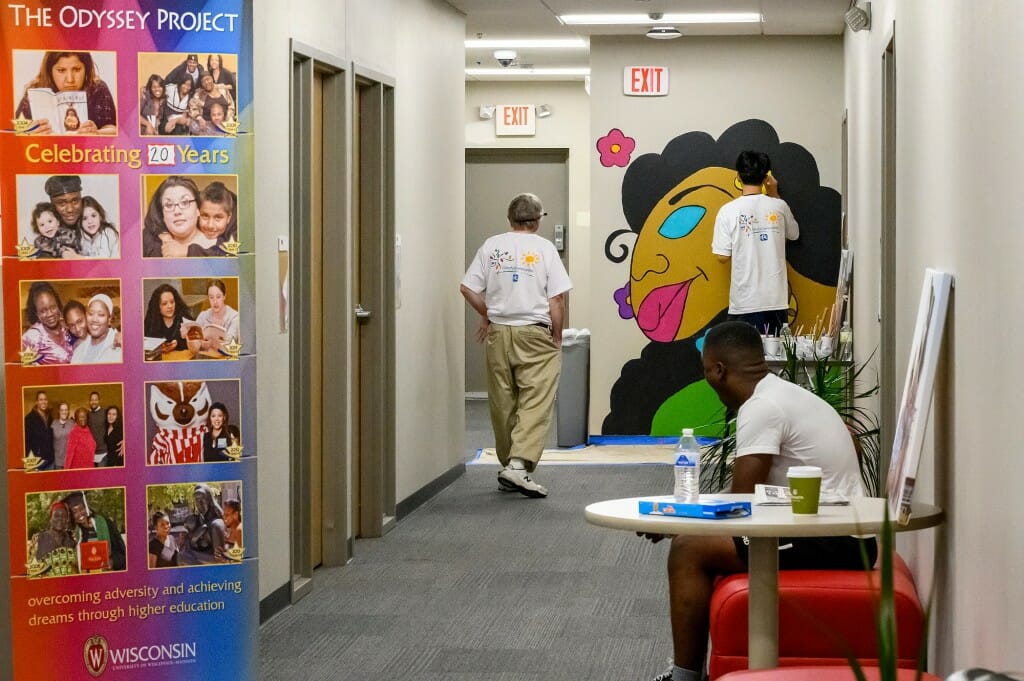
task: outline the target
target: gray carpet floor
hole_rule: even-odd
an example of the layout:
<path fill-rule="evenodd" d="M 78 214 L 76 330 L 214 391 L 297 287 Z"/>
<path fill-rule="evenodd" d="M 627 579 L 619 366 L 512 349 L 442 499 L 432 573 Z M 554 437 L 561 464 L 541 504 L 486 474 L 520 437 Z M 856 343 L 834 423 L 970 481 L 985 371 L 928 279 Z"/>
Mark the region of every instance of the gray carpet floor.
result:
<path fill-rule="evenodd" d="M 342 568 L 317 569 L 312 594 L 264 624 L 259 633 L 262 680 L 338 680 L 415 679 L 425 681 L 645 681 L 664 668 L 671 652 L 664 568 L 668 542 L 653 545 L 629 533 L 589 526 L 583 518 L 584 505 L 601 499 L 669 493 L 671 473 L 667 466 L 542 466 L 535 477 L 551 491 L 548 499 L 536 500 L 497 491 L 495 466 L 472 466 L 452 485 L 411 514 L 382 539 L 356 541 L 354 561 Z"/>

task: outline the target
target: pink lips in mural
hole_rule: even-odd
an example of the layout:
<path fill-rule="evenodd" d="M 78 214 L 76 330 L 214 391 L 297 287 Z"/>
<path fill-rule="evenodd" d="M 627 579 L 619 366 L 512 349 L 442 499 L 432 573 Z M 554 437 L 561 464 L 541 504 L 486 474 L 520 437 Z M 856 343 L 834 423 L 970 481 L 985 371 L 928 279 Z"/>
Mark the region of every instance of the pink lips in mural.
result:
<path fill-rule="evenodd" d="M 653 290 L 644 299 L 637 313 L 637 322 L 639 327 L 647 337 L 656 342 L 670 342 L 674 340 L 680 326 L 689 288 L 694 279 L 682 282 L 663 286 Z"/>

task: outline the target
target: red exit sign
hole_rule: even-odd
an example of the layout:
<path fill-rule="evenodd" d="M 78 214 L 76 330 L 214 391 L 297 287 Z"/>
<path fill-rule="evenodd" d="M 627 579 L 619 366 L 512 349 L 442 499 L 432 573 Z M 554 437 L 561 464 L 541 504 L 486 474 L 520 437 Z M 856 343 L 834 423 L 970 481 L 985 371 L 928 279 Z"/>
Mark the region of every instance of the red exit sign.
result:
<path fill-rule="evenodd" d="M 626 96 L 666 96 L 669 92 L 668 68 L 661 66 L 626 66 L 624 70 L 623 91 Z"/>
<path fill-rule="evenodd" d="M 535 135 L 536 129 L 535 105 L 510 105 L 498 104 L 495 110 L 495 132 L 497 136 L 510 135 Z"/>

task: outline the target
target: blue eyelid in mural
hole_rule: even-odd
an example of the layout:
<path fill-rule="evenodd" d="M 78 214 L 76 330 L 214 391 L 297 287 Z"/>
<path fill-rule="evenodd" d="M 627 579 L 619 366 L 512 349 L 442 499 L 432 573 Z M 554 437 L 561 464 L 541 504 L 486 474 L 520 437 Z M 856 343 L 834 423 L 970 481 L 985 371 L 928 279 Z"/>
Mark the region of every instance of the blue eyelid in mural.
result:
<path fill-rule="evenodd" d="M 691 233 L 697 226 L 706 213 L 706 208 L 698 205 L 689 205 L 678 208 L 667 217 L 658 231 L 661 236 L 668 239 L 676 239 L 684 237 Z"/>

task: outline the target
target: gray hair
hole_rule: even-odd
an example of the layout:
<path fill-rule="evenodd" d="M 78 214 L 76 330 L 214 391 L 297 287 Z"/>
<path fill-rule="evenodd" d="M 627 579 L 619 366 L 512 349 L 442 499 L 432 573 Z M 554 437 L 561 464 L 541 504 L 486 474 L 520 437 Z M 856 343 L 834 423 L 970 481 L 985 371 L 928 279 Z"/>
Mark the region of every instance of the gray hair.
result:
<path fill-rule="evenodd" d="M 539 198 L 535 195 L 531 193 L 521 193 L 514 197 L 509 204 L 507 216 L 509 221 L 515 223 L 524 223 L 537 221 L 546 214 L 543 210 L 542 204 Z"/>

